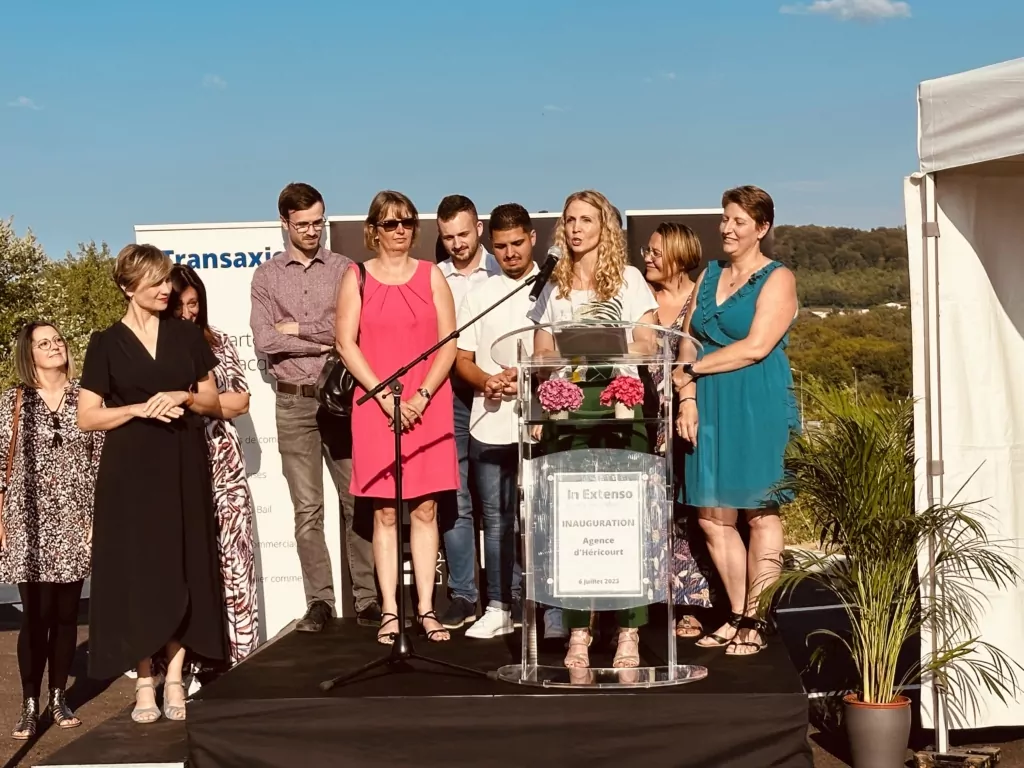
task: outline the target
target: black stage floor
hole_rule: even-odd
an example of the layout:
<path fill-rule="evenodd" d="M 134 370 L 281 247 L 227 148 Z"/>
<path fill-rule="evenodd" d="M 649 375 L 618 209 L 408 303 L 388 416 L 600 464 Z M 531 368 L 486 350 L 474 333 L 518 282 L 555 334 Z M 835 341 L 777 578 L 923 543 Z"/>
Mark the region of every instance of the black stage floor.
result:
<path fill-rule="evenodd" d="M 723 651 L 697 649 L 691 641 L 679 641 L 680 662 L 706 666 L 710 672 L 705 680 L 667 688 L 641 688 L 624 691 L 544 689 L 467 676 L 414 662 L 412 673 L 375 672 L 324 694 L 318 683 L 381 656 L 387 649 L 374 641 L 374 630 L 357 626 L 353 620 L 337 620 L 320 634 L 289 633 L 203 689 L 189 706 L 187 723 L 189 768 L 345 765 L 350 766 L 563 766 L 570 761 L 586 761 L 587 766 L 712 766 L 716 768 L 811 768 L 811 752 L 807 741 L 808 703 L 797 673 L 777 634 L 765 651 L 750 658 L 726 657 Z M 451 642 L 434 644 L 414 635 L 416 651 L 428 656 L 491 672 L 518 658 L 519 634 L 489 641 L 469 640 L 458 631 Z M 591 651 L 593 666 L 610 665 L 610 652 Z M 559 643 L 549 650 L 553 664 L 564 654 Z"/>

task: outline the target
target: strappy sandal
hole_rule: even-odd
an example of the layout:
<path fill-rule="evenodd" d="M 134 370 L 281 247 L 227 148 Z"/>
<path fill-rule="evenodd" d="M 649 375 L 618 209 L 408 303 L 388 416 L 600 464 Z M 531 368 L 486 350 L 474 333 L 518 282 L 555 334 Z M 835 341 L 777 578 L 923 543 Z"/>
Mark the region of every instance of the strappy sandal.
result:
<path fill-rule="evenodd" d="M 589 667 L 589 648 L 593 640 L 593 636 L 589 629 L 585 628 L 571 630 L 568 642 L 568 652 L 564 660 L 564 665 L 568 668 L 580 669 Z"/>
<path fill-rule="evenodd" d="M 687 639 L 699 638 L 703 633 L 703 628 L 699 621 L 694 617 L 690 615 L 685 615 L 676 622 L 675 633 L 676 637 Z"/>
<path fill-rule="evenodd" d="M 739 640 L 738 635 L 729 643 L 729 647 L 726 651 L 726 655 L 733 656 L 751 656 L 755 655 L 767 647 L 767 642 L 763 639 L 768 630 L 768 626 L 765 621 L 752 617 L 743 617 L 737 628 L 738 632 L 744 630 L 751 630 L 757 633 L 760 641 L 756 642 L 749 640 Z M 748 653 L 738 653 L 732 649 L 740 647 L 750 647 L 756 649 Z"/>
<path fill-rule="evenodd" d="M 11 734 L 12 739 L 22 741 L 32 739 L 36 734 L 38 726 L 39 714 L 39 704 L 37 698 L 25 698 L 23 703 L 19 718 Z"/>
<path fill-rule="evenodd" d="M 612 664 L 613 668 L 635 668 L 639 666 L 638 632 L 638 628 L 620 628 L 617 640 L 617 647 Z M 632 651 L 623 651 L 624 643 L 627 648 L 632 647 Z"/>
<path fill-rule="evenodd" d="M 388 645 L 393 645 L 395 640 L 398 636 L 398 632 L 381 632 L 385 626 L 393 622 L 398 624 L 398 615 L 391 613 L 382 613 L 379 629 L 377 636 L 377 643 Z"/>
<path fill-rule="evenodd" d="M 432 610 L 421 615 L 417 614 L 416 619 L 420 626 L 421 631 L 429 642 L 445 642 L 451 639 L 449 630 L 442 626 L 438 629 L 430 630 L 426 629 L 424 623 L 425 619 L 430 619 L 440 624 L 439 618 L 437 617 L 436 611 Z M 441 634 L 447 636 L 436 640 L 435 636 Z"/>
<path fill-rule="evenodd" d="M 185 705 L 174 705 L 167 703 L 167 689 L 171 686 L 176 686 L 181 688 L 184 695 L 188 694 L 182 681 L 175 681 L 165 680 L 164 685 L 164 697 L 163 714 L 168 720 L 177 721 L 184 721 L 186 718 L 186 709 Z"/>
<path fill-rule="evenodd" d="M 731 644 L 735 638 L 735 634 L 729 639 L 715 633 L 711 633 L 697 641 L 696 646 L 702 648 L 724 648 Z M 738 632 L 741 624 L 744 618 L 742 614 L 732 612 L 726 625 L 734 627 Z M 704 640 L 711 640 L 711 643 L 705 643 Z"/>
<path fill-rule="evenodd" d="M 139 707 L 136 701 L 136 705 L 131 714 L 131 719 L 135 722 L 141 724 L 150 724 L 157 721 L 161 717 L 161 712 L 158 706 L 143 707 Z M 135 687 L 136 699 L 140 690 L 151 689 L 155 690 L 153 683 L 137 683 Z"/>
<path fill-rule="evenodd" d="M 64 689 L 53 689 L 50 692 L 49 710 L 53 721 L 60 729 L 68 729 L 81 726 L 82 722 L 75 714 L 66 701 Z"/>

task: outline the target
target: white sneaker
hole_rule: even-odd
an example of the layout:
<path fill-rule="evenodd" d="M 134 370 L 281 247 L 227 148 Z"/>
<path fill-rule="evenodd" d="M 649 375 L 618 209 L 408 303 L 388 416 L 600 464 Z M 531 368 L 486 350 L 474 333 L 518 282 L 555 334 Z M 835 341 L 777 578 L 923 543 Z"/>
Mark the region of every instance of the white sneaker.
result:
<path fill-rule="evenodd" d="M 466 632 L 466 637 L 478 639 L 488 639 L 513 633 L 514 629 L 510 610 L 505 610 L 488 605 L 482 617 L 475 622 Z"/>
<path fill-rule="evenodd" d="M 544 639 L 563 639 L 569 636 L 563 624 L 562 617 L 562 610 L 555 608 L 548 608 L 544 614 Z"/>

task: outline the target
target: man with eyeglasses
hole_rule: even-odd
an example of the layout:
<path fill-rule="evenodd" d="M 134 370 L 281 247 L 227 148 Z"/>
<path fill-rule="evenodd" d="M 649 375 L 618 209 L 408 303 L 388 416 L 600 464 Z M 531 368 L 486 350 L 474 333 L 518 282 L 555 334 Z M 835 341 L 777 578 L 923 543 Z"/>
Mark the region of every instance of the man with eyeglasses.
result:
<path fill-rule="evenodd" d="M 277 443 L 294 508 L 296 546 L 306 594 L 306 613 L 296 626 L 298 631 L 319 632 L 335 612 L 332 566 L 324 535 L 323 464 L 324 460 L 338 492 L 344 519 L 347 556 L 358 623 L 377 627 L 381 617 L 375 585 L 371 542 L 353 530 L 355 507 L 349 488 L 351 476 L 351 427 L 320 408 L 313 389 L 329 352 L 335 344 L 335 310 L 338 284 L 350 260 L 321 246 L 321 236 L 326 223 L 324 199 L 316 189 L 305 183 L 290 183 L 280 194 L 278 204 L 280 219 L 288 235 L 285 251 L 256 268 L 251 283 L 251 325 L 255 349 L 267 357 L 268 371 L 275 379 Z"/>

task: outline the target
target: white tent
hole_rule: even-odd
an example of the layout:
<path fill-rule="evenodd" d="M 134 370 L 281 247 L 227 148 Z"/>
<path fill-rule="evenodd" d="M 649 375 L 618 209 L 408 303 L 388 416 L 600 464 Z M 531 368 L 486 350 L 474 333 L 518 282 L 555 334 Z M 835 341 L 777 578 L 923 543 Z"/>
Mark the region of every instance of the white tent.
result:
<path fill-rule="evenodd" d="M 913 327 L 916 452 L 920 469 L 918 484 L 919 505 L 949 500 L 974 475 L 957 500 L 982 502 L 992 518 L 989 533 L 993 539 L 1024 539 L 1024 58 L 921 83 L 918 94 L 920 171 L 904 181 Z M 1024 590 L 990 591 L 980 630 L 984 639 L 1024 665 Z M 1024 726 L 1024 700 L 1006 704 L 980 690 L 981 710 L 963 727 Z M 927 684 L 922 691 L 924 726 L 937 726 L 939 749 L 945 749 L 945 731 L 951 726 L 942 707 L 934 718 L 935 695 Z"/>

